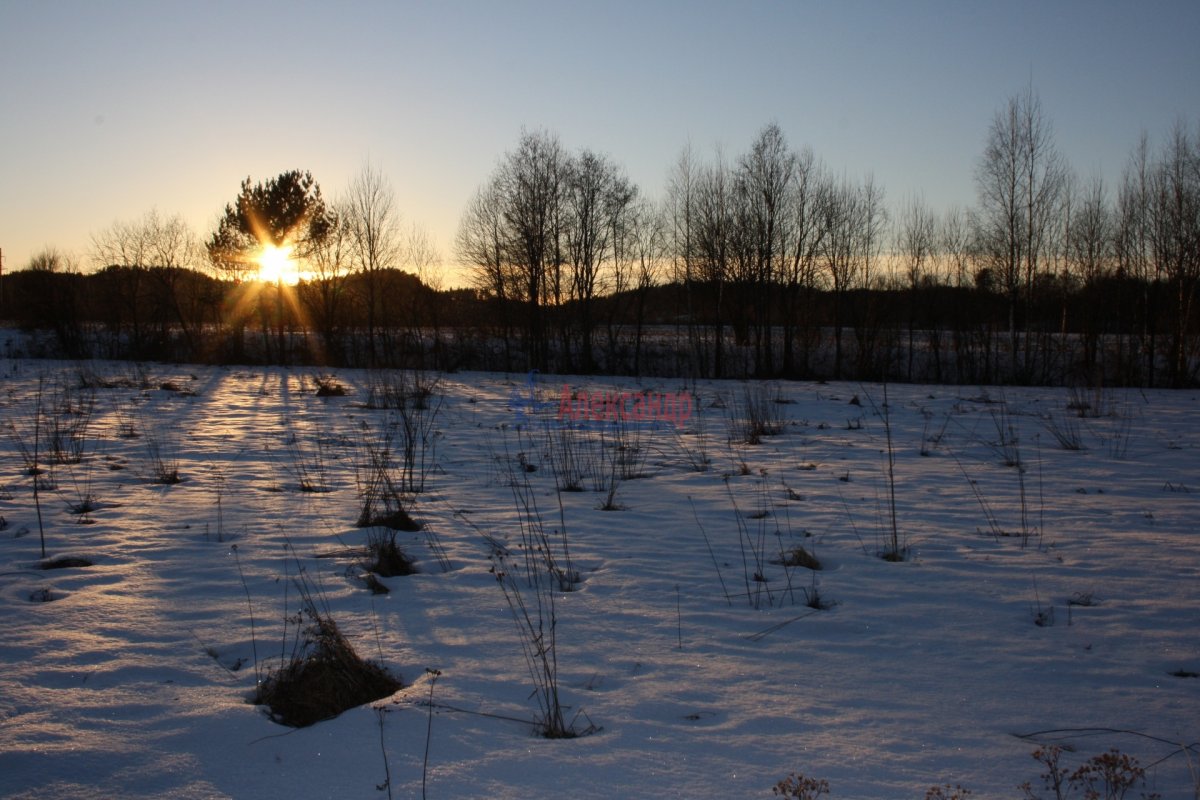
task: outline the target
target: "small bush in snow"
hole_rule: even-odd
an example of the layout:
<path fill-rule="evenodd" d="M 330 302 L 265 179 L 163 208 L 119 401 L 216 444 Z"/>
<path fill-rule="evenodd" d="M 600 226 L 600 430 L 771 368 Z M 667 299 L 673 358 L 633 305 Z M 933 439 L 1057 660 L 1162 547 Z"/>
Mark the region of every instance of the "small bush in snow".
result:
<path fill-rule="evenodd" d="M 792 773 L 780 781 L 772 788 L 773 795 L 796 800 L 815 800 L 824 794 L 829 794 L 829 784 L 827 780 L 810 778 L 805 776 L 801 773 Z"/>
<path fill-rule="evenodd" d="M 253 703 L 267 706 L 272 721 L 292 727 L 305 727 L 336 716 L 346 710 L 387 696 L 402 688 L 402 683 L 381 666 L 361 658 L 340 631 L 332 617 L 319 611 L 310 598 L 306 599 L 300 619 L 304 621 L 298 632 L 290 659 L 268 674 L 256 690 Z"/>

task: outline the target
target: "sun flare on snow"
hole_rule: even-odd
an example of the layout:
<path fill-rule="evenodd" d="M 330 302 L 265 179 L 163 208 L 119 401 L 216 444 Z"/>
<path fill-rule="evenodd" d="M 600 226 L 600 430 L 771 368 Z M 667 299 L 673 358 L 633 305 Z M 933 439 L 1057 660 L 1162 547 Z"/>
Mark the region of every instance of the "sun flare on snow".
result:
<path fill-rule="evenodd" d="M 281 282 L 290 285 L 298 283 L 300 277 L 297 263 L 292 257 L 293 247 L 289 245 L 278 247 L 267 243 L 258 258 L 260 280 L 271 283 Z"/>

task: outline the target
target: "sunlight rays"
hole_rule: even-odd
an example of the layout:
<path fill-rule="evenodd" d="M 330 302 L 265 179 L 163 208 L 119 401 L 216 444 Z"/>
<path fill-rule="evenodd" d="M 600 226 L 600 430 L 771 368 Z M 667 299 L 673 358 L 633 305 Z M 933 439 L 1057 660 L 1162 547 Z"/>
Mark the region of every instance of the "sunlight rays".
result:
<path fill-rule="evenodd" d="M 280 283 L 294 286 L 300 281 L 300 275 L 297 262 L 292 258 L 294 248 L 290 245 L 277 246 L 269 243 L 263 246 L 262 251 L 256 260 L 259 266 L 258 275 L 259 280 L 265 283 Z"/>

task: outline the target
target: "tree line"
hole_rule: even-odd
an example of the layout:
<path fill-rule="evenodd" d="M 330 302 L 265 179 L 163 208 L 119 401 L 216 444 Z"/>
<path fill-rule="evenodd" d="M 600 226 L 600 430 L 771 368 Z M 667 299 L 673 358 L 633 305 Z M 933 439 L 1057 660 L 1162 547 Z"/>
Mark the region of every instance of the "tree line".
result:
<path fill-rule="evenodd" d="M 526 132 L 471 200 L 456 245 L 507 353 L 516 347 L 530 367 L 585 372 L 608 359 L 607 369 L 629 369 L 630 359 L 614 358 L 619 342 L 594 335 L 608 314 L 633 325 L 634 371 L 639 371 L 645 319 L 674 324 L 677 367 L 695 375 L 1044 383 L 1061 381 L 1183 386 L 1197 378 L 1195 294 L 1200 271 L 1200 136 L 1180 122 L 1157 149 L 1145 137 L 1136 145 L 1115 191 L 1098 178 L 1080 179 L 1065 161 L 1037 95 L 1030 89 L 1009 99 L 993 118 L 975 173 L 977 203 L 937 214 L 916 194 L 890 213 L 882 186 L 869 174 L 856 179 L 826 167 L 808 148 L 793 149 L 777 124 L 765 126 L 743 154 L 704 160 L 686 148 L 670 170 L 665 196 L 656 204 L 645 201 L 615 164 L 589 151 L 568 152 L 550 132 Z"/>
<path fill-rule="evenodd" d="M 90 273 L 50 248 L 0 286 L 0 313 L 31 329 L 44 329 L 58 354 L 199 360 L 686 375 L 700 377 L 766 377 L 1183 386 L 1197 381 L 1196 289 L 1200 274 L 1200 134 L 1180 122 L 1160 144 L 1141 137 L 1115 187 L 1076 176 L 1055 143 L 1052 125 L 1032 88 L 1010 98 L 995 114 L 975 170 L 976 203 L 937 213 L 916 193 L 889 209 L 884 189 L 870 174 L 854 177 L 832 170 L 808 148 L 794 148 L 776 123 L 764 126 L 743 154 L 703 158 L 687 147 L 670 168 L 663 197 L 648 199 L 612 157 L 586 149 L 570 151 L 549 131 L 525 131 L 467 203 L 453 249 L 471 284 L 466 289 L 441 289 L 437 249 L 419 227 L 404 229 L 389 181 L 369 165 L 330 203 L 311 174 L 294 170 L 258 184 L 247 178 L 208 239 L 201 242 L 180 218 L 150 214 L 93 235 Z M 258 264 L 266 248 L 285 248 L 301 269 L 299 283 L 263 282 Z"/>

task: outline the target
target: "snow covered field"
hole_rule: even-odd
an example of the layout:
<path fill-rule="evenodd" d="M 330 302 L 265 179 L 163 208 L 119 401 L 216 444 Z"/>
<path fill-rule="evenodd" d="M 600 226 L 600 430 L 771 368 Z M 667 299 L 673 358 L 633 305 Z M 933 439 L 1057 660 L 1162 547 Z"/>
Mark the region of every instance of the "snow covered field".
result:
<path fill-rule="evenodd" d="M 555 492 L 564 444 L 584 461 L 615 443 L 611 430 L 594 421 L 567 433 L 556 418 L 563 381 L 543 375 L 535 389 L 545 408 L 530 407 L 524 377 L 465 373 L 439 377 L 430 473 L 410 512 L 425 530 L 399 535 L 419 574 L 381 579 L 391 593 L 371 594 L 353 551 L 365 542 L 356 470 L 398 414 L 365 407 L 373 379 L 367 372 L 337 371 L 347 396 L 318 397 L 312 370 L 87 364 L 86 378 L 129 385 L 80 391 L 80 366 L 60 362 L 0 361 L 0 787 L 7 797 L 404 797 L 430 797 L 764 797 L 790 771 L 828 780 L 833 798 L 922 798 L 933 784 L 961 784 L 979 797 L 1014 797 L 1043 770 L 1029 755 L 1042 742 L 1069 745 L 1064 767 L 1117 747 L 1149 768 L 1146 789 L 1171 799 L 1193 796 L 1200 722 L 1200 393 L 1129 390 L 1070 396 L 1065 390 L 889 385 L 885 420 L 882 386 L 566 379 L 579 392 L 694 392 L 694 411 L 681 429 L 671 421 L 625 426 L 623 441 L 641 477 L 619 482 L 609 511 L 594 463 L 578 492 Z M 282 727 L 246 699 L 289 648 L 300 569 L 360 655 L 382 662 L 406 684 L 396 695 L 306 728 Z M 567 719 L 589 735 L 554 741 L 537 736 L 531 721 L 539 714 L 521 635 L 495 575 L 494 541 L 517 555 L 523 542 L 513 480 L 527 483 L 555 542 L 564 523 L 578 590 L 556 594 L 558 679 Z M 731 420 L 764 396 L 783 427 L 757 444 L 730 441 Z M 29 456 L 36 440 L 44 473 L 38 495 L 48 557 L 75 556 L 93 565 L 43 570 Z M 896 531 L 909 557 L 895 564 L 878 556 L 891 545 L 888 426 L 893 447 Z M 74 431 L 80 462 L 53 464 L 46 443 L 54 418 L 69 451 Z M 820 572 L 773 563 L 799 545 L 823 562 Z M 163 469 L 179 471 L 177 485 L 154 482 Z M 72 426 L 92 398 L 86 431 Z"/>

